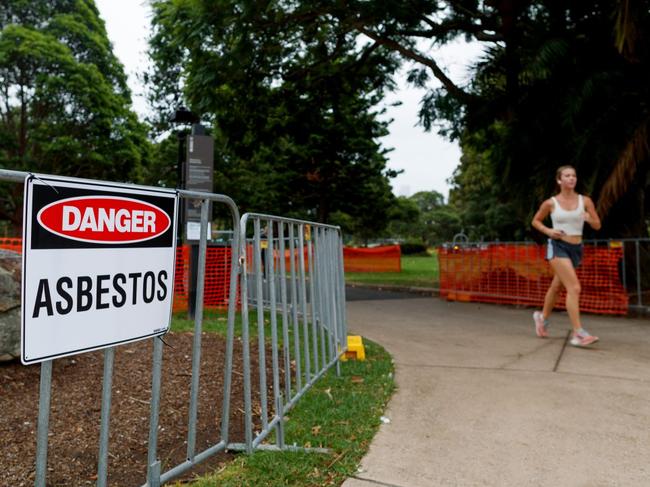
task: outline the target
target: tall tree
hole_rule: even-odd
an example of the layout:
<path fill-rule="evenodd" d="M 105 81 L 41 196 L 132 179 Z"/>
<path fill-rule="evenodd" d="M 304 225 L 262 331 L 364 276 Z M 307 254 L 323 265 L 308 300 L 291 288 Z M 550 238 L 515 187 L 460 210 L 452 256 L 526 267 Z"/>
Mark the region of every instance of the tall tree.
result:
<path fill-rule="evenodd" d="M 336 18 L 313 15 L 309 2 L 243 1 L 166 0 L 154 2 L 153 33 L 150 45 L 155 67 L 148 77 L 152 100 L 161 116 L 155 123 L 161 131 L 168 127 L 165 118 L 182 99 L 211 126 L 215 141 L 215 190 L 231 195 L 245 210 L 265 211 L 327 221 L 335 214 L 340 218 L 352 217 L 358 230 L 375 231 L 386 224 L 385 211 L 392 201 L 389 179 L 394 174 L 387 170 L 385 152 L 377 140 L 386 133 L 386 123 L 381 121 L 376 106 L 391 85 L 390 77 L 397 64 L 394 57 L 374 42 L 359 43 L 356 34 L 344 28 Z"/>
<path fill-rule="evenodd" d="M 423 125 L 429 129 L 437 122 L 447 121 L 443 133 L 453 138 L 463 138 L 463 148 L 479 142 L 471 151 L 489 154 L 488 163 L 494 165 L 500 205 L 515 203 L 511 219 L 525 225 L 537 203 L 551 191 L 555 167 L 568 162 L 576 165 L 585 189 L 595 197 L 604 220 L 603 235 L 645 235 L 647 225 L 647 171 L 649 161 L 648 126 L 649 87 L 648 34 L 650 27 L 650 9 L 647 0 L 594 1 L 510 0 L 396 0 L 392 1 L 350 1 L 345 4 L 347 25 L 416 64 L 410 75 L 411 82 L 428 88 L 433 77 L 443 86 L 430 90 L 423 100 L 420 114 Z M 439 46 L 459 36 L 485 43 L 485 56 L 476 66 L 473 80 L 466 86 L 455 85 L 436 61 L 435 51 L 422 48 L 426 39 Z M 317 2 L 316 11 L 328 2 Z"/>
<path fill-rule="evenodd" d="M 409 197 L 399 197 L 396 204 L 391 211 L 391 219 L 388 230 L 392 232 L 389 236 L 403 238 L 431 245 L 446 241 L 451 241 L 455 235 L 463 229 L 460 218 L 456 207 L 445 203 L 443 195 L 435 191 L 420 191 Z"/>
<path fill-rule="evenodd" d="M 105 28 L 93 0 L 7 0 L 0 9 L 0 166 L 19 170 L 122 181 L 139 179 L 142 164 L 148 157 L 149 147 L 145 129 L 131 109 L 131 100 L 123 68 L 113 53 Z M 1 191 L 0 217 L 20 226 L 22 188 L 12 184 Z"/>

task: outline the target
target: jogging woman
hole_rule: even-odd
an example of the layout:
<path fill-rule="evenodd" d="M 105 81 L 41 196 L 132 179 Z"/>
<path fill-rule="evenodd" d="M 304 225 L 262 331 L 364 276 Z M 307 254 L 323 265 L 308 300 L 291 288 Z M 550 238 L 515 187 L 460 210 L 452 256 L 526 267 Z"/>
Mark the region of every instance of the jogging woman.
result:
<path fill-rule="evenodd" d="M 556 179 L 559 189 L 559 193 L 543 202 L 532 220 L 532 226 L 549 237 L 546 257 L 554 273 L 552 282 L 545 296 L 543 311 L 534 311 L 533 316 L 537 337 L 548 337 L 548 320 L 562 286 L 566 289 L 566 307 L 573 330 L 570 344 L 579 347 L 586 347 L 598 341 L 598 337 L 592 336 L 581 325 L 579 302 L 581 287 L 575 270 L 581 262 L 583 251 L 582 237 L 584 221 L 588 223 L 595 231 L 601 228 L 601 223 L 592 200 L 588 197 L 578 194 L 575 190 L 577 179 L 576 170 L 571 166 L 561 166 L 556 173 Z M 552 228 L 545 226 L 544 221 L 550 213 Z"/>

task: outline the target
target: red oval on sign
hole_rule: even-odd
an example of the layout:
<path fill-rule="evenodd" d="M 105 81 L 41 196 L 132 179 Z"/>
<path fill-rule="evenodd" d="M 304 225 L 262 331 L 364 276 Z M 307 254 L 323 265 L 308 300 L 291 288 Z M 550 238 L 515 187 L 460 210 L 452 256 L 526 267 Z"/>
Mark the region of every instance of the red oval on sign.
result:
<path fill-rule="evenodd" d="M 123 244 L 139 242 L 152 239 L 164 233 L 171 226 L 171 220 L 167 213 L 156 206 L 146 202 L 130 198 L 110 196 L 86 196 L 64 199 L 50 204 L 41 209 L 37 216 L 38 223 L 49 231 L 64 238 L 86 242 L 110 244 Z"/>

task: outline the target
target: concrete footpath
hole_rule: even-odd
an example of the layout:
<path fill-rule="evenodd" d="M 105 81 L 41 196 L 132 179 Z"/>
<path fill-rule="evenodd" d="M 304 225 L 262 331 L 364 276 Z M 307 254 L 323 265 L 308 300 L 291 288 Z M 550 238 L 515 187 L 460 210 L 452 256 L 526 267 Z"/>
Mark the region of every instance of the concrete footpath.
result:
<path fill-rule="evenodd" d="M 565 312 L 554 315 L 549 340 L 535 337 L 530 310 L 502 306 L 447 302 L 436 298 L 410 298 L 348 301 L 349 334 L 360 334 L 384 346 L 394 356 L 397 388 L 385 414 L 391 422 L 382 425 L 356 475 L 345 482 L 343 487 L 524 486 L 577 487 L 650 487 L 650 320 L 584 315 L 584 327 L 602 340 L 590 349 L 577 349 L 566 344 L 569 323 Z"/>

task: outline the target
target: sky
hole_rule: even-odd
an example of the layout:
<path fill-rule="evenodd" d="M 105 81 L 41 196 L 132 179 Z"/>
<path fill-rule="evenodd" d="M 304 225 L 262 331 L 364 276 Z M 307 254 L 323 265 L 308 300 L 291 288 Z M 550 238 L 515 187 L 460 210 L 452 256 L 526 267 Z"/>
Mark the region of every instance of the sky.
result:
<path fill-rule="evenodd" d="M 433 131 L 428 133 L 418 126 L 417 111 L 424 91 L 408 86 L 405 80 L 405 73 L 413 65 L 405 64 L 398 78 L 398 89 L 386 99 L 386 119 L 394 121 L 389 125 L 390 134 L 380 140 L 384 147 L 393 149 L 388 155 L 388 168 L 405 171 L 392 181 L 393 191 L 397 196 L 409 196 L 417 192 L 435 190 L 447 197 L 449 189 L 448 181 L 459 162 L 461 153 L 457 143 L 449 142 Z M 148 63 L 146 52 L 151 13 L 146 0 L 94 0 L 106 25 L 108 36 L 113 45 L 114 52 L 124 66 L 132 93 L 134 110 L 142 117 L 148 109 L 138 74 L 143 72 Z M 467 66 L 481 54 L 481 45 L 459 41 L 445 46 L 437 51 L 427 50 L 454 82 L 462 84 L 468 80 Z M 402 103 L 397 106 L 391 106 L 398 101 Z"/>

